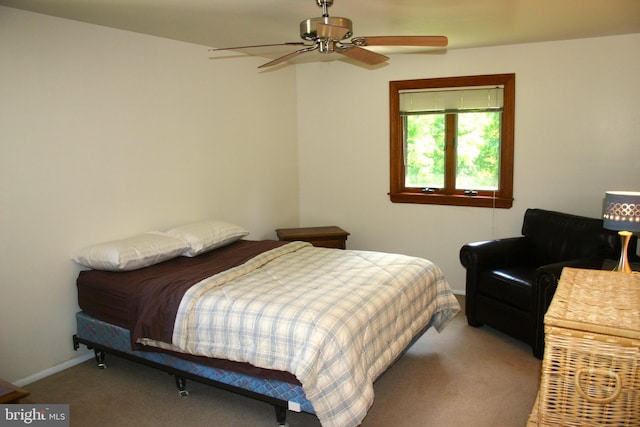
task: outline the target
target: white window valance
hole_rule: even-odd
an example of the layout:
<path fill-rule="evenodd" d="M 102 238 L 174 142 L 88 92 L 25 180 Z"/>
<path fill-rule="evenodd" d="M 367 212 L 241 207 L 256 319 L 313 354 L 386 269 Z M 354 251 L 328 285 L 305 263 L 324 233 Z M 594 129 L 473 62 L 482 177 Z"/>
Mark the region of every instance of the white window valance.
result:
<path fill-rule="evenodd" d="M 400 92 L 400 114 L 411 114 L 455 111 L 501 110 L 503 106 L 504 88 L 499 86 L 497 87 L 473 87 L 449 89 L 426 89 L 403 91 Z"/>

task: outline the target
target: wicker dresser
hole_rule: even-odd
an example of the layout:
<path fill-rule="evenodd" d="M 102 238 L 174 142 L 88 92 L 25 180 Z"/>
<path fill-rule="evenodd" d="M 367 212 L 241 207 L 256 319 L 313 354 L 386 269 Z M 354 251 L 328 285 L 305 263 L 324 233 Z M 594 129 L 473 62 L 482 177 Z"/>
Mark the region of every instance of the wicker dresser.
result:
<path fill-rule="evenodd" d="M 542 377 L 539 391 L 527 427 L 544 426 L 640 426 L 640 273 L 628 274 L 606 271 L 564 268 L 555 295 L 545 317 L 545 350 L 542 366 Z"/>

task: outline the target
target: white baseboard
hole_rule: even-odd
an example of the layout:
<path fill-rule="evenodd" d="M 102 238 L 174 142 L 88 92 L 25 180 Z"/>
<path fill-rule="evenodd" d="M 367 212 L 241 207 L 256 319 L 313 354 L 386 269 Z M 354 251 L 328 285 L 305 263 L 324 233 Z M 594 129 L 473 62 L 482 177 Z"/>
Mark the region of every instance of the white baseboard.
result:
<path fill-rule="evenodd" d="M 13 383 L 19 387 L 23 387 L 29 384 L 54 374 L 62 371 L 71 367 L 84 362 L 94 357 L 93 351 L 79 356 L 67 361 L 25 378 L 19 380 Z"/>

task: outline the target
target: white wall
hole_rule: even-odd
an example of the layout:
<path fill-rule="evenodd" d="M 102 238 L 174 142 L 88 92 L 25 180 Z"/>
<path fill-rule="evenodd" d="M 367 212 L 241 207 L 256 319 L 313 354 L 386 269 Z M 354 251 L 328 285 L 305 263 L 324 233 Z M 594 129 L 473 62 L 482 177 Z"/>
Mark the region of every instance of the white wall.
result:
<path fill-rule="evenodd" d="M 38 374 L 78 356 L 71 344 L 77 308 L 75 282 L 79 267 L 70 260 L 74 251 L 85 245 L 211 217 L 233 221 L 251 230 L 250 239 L 275 238 L 274 228 L 298 224 L 298 189 L 295 80 L 293 68 L 259 74 L 255 69 L 264 59 L 209 60 L 207 48 L 0 7 L 0 285 L 0 378 L 23 383 Z"/>
<path fill-rule="evenodd" d="M 640 190 L 640 34 L 626 36 L 452 51 L 445 54 L 393 55 L 389 65 L 372 71 L 338 61 L 299 65 L 297 82 L 300 166 L 300 208 L 302 225 L 336 224 L 351 232 L 347 248 L 399 252 L 432 259 L 441 266 L 456 292 L 464 292 L 464 270 L 458 260 L 459 249 L 466 242 L 519 235 L 524 211 L 531 206 L 595 217 L 600 215 L 605 190 Z M 510 210 L 426 205 L 393 204 L 389 200 L 389 154 L 388 81 L 394 80 L 516 72 L 516 102 L 514 204 Z"/>

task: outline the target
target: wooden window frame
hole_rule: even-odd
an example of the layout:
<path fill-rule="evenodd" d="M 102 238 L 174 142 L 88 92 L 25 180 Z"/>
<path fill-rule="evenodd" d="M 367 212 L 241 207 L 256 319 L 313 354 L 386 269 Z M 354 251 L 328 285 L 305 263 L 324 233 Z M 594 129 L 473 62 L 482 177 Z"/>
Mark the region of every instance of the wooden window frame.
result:
<path fill-rule="evenodd" d="M 515 74 L 495 74 L 444 78 L 389 81 L 390 123 L 390 201 L 396 203 L 411 203 L 500 208 L 512 208 L 513 198 L 514 125 L 515 121 Z M 504 99 L 501 132 L 499 183 L 497 191 L 491 191 L 455 189 L 455 176 L 451 174 L 445 175 L 445 189 L 424 189 L 405 186 L 404 141 L 404 131 L 403 120 L 400 114 L 400 92 L 405 90 L 440 89 L 498 85 L 504 87 Z M 447 161 L 456 163 L 454 156 L 447 156 Z M 447 141 L 448 146 L 453 142 Z"/>

